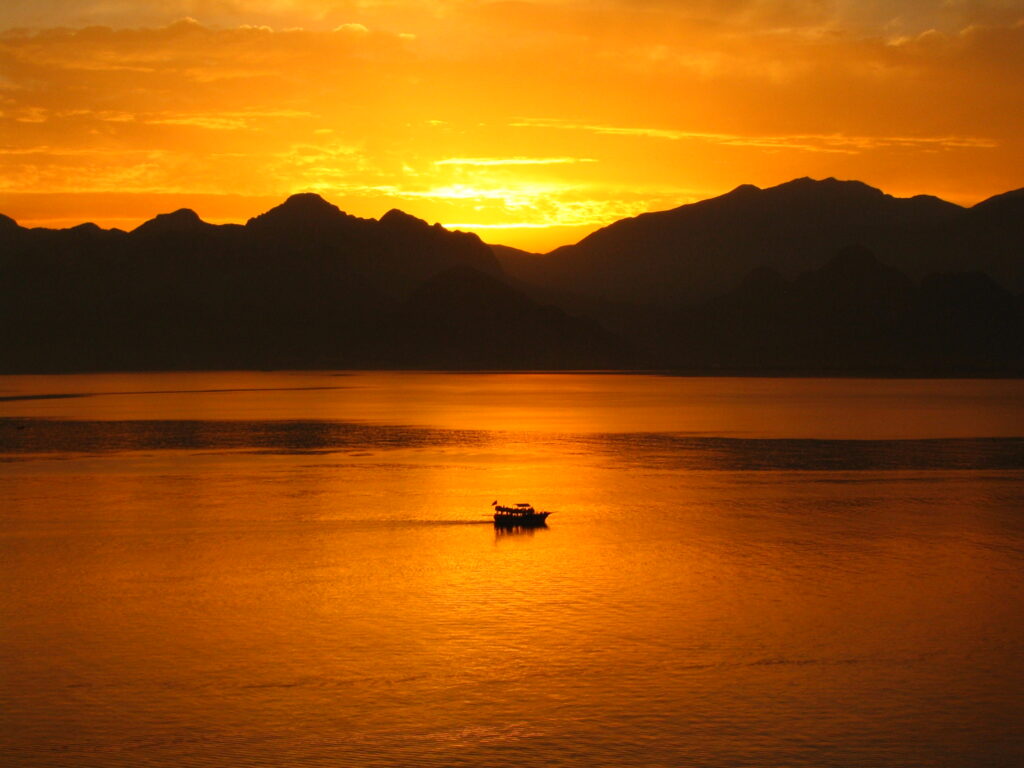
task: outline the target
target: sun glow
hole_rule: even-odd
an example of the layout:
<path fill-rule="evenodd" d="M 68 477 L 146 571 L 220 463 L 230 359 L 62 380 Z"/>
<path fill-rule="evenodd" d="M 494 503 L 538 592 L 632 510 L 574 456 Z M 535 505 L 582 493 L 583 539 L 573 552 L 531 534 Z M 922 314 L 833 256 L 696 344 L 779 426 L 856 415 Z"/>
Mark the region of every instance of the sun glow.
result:
<path fill-rule="evenodd" d="M 1024 71 L 1024 17 L 992 2 L 889 18 L 881 8 L 854 13 L 844 3 L 807 9 L 772 1 L 722 10 L 700 3 L 701 12 L 668 4 L 537 2 L 530 3 L 392 2 L 238 3 L 86 4 L 57 28 L 53 1 L 0 11 L 0 212 L 27 224 L 140 222 L 159 212 L 172 196 L 211 220 L 243 220 L 294 192 L 316 191 L 355 215 L 376 216 L 395 206 L 428 220 L 482 228 L 519 246 L 548 249 L 623 216 L 672 207 L 747 183 L 767 186 L 799 176 L 858 178 L 895 194 L 931 193 L 965 204 L 1019 186 L 1024 148 L 1019 136 L 1019 84 Z"/>

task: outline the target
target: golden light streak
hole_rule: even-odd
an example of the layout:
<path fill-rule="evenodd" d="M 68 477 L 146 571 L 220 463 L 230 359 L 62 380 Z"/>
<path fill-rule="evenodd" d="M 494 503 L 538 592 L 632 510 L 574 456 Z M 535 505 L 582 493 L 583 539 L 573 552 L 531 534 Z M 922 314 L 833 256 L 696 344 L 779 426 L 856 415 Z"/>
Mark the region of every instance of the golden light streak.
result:
<path fill-rule="evenodd" d="M 676 141 L 693 140 L 736 146 L 799 150 L 815 152 L 833 152 L 856 153 L 884 147 L 925 148 L 929 147 L 953 149 L 958 148 L 978 148 L 989 149 L 998 147 L 1000 143 L 990 138 L 966 136 L 858 136 L 839 133 L 829 134 L 798 134 L 778 136 L 768 135 L 747 135 L 686 131 L 656 128 L 574 123 L 556 119 L 524 119 L 510 124 L 514 127 L 533 128 L 551 128 L 582 131 L 613 136 L 642 137 Z"/>
<path fill-rule="evenodd" d="M 546 158 L 514 157 L 510 158 L 448 158 L 434 162 L 434 166 L 456 166 L 491 167 L 529 165 L 560 165 L 580 163 L 594 163 L 599 161 L 592 158 L 560 157 Z"/>

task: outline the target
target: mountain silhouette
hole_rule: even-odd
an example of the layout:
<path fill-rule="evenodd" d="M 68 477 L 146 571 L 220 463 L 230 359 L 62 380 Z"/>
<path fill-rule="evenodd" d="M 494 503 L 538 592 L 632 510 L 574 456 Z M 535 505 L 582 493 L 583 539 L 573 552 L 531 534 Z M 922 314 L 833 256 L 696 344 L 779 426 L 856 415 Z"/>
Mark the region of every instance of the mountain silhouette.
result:
<path fill-rule="evenodd" d="M 306 255 L 332 262 L 362 275 L 379 290 L 388 293 L 409 293 L 421 281 L 436 273 L 457 265 L 468 266 L 488 274 L 500 275 L 502 271 L 492 251 L 474 234 L 448 231 L 439 225 L 432 226 L 421 220 L 397 210 L 391 210 L 378 220 L 359 218 L 346 214 L 316 194 L 296 194 L 275 208 L 249 220 L 245 227 L 251 248 L 258 252 L 297 256 Z"/>
<path fill-rule="evenodd" d="M 507 348 L 496 359 L 506 366 L 522 367 L 524 360 L 542 360 L 554 367 L 612 361 L 618 341 L 585 323 L 575 323 L 557 309 L 547 313 L 500 282 L 501 270 L 492 252 L 476 235 L 450 231 L 395 210 L 377 220 L 352 217 L 315 195 L 297 195 L 242 226 L 209 224 L 187 208 L 153 218 L 129 233 L 86 225 L 65 230 L 25 229 L 6 217 L 0 221 L 0 322 L 6 330 L 0 344 L 0 367 L 4 372 L 136 369 L 335 367 L 432 365 L 411 338 L 432 343 L 448 367 L 483 365 L 489 353 L 472 345 L 502 337 Z M 468 310 L 487 288 L 493 300 L 517 311 L 507 316 L 496 315 L 490 329 Z M 450 348 L 425 335 L 428 328 L 443 328 L 443 320 L 463 327 Z M 457 274 L 472 274 L 477 283 L 447 294 L 440 289 Z M 430 314 L 415 302 L 427 289 L 438 292 Z M 510 352 L 517 322 L 525 355 Z M 498 320 L 510 322 L 501 337 Z"/>
<path fill-rule="evenodd" d="M 142 224 L 131 233 L 136 236 L 147 237 L 159 237 L 164 235 L 191 234 L 212 231 L 216 226 L 202 221 L 197 213 L 189 209 L 180 209 L 172 213 L 158 215 L 153 219 Z"/>
<path fill-rule="evenodd" d="M 898 199 L 860 182 L 803 178 L 765 189 L 746 184 L 724 195 L 671 210 L 624 219 L 595 232 L 574 245 L 558 248 L 540 259 L 508 249 L 496 251 L 508 276 L 546 292 L 559 291 L 601 299 L 667 307 L 706 299 L 732 289 L 743 276 L 758 265 L 768 265 L 788 277 L 824 264 L 839 248 L 860 244 L 916 280 L 931 272 L 981 269 L 1012 291 L 1024 291 L 1024 192 L 1008 193 L 968 209 L 928 196 Z"/>
<path fill-rule="evenodd" d="M 980 272 L 932 274 L 919 283 L 880 261 L 864 247 L 851 247 L 840 252 L 822 266 L 801 273 L 790 281 L 771 268 L 757 267 L 731 291 L 702 304 L 682 308 L 672 313 L 660 342 L 662 355 L 675 367 L 719 370 L 953 375 L 960 373 L 1024 373 L 1024 302 Z"/>
<path fill-rule="evenodd" d="M 3 215 L 0 224 L 0 373 L 108 370 L 301 368 L 418 368 L 523 369 L 664 368 L 703 372 L 935 375 L 1024 375 L 1024 258 L 1024 189 L 994 197 L 967 210 L 932 197 L 894 198 L 860 182 L 800 179 L 765 190 L 746 184 L 721 197 L 619 222 L 545 255 L 485 244 L 474 234 L 450 231 L 394 209 L 375 220 L 351 216 L 315 194 L 298 194 L 244 224 L 209 224 L 188 208 L 159 215 L 129 232 L 86 224 L 60 230 L 25 228 Z"/>
<path fill-rule="evenodd" d="M 539 304 L 496 278 L 469 267 L 457 266 L 436 275 L 424 283 L 400 306 L 393 319 L 398 330 L 389 346 L 403 351 L 401 357 L 418 367 L 444 368 L 465 367 L 481 369 L 593 369 L 629 366 L 634 355 L 631 347 L 596 324 L 571 317 L 559 308 Z"/>
<path fill-rule="evenodd" d="M 250 219 L 246 226 L 255 230 L 297 232 L 303 231 L 314 236 L 330 231 L 346 224 L 358 226 L 363 220 L 347 214 L 315 193 L 300 193 L 291 196 L 279 205 L 264 213 Z"/>

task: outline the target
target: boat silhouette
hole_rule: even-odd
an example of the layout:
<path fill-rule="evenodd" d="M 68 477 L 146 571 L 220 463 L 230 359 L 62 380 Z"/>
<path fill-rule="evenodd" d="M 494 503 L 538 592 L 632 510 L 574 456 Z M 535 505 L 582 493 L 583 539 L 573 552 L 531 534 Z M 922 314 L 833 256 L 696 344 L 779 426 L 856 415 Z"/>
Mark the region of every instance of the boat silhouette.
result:
<path fill-rule="evenodd" d="M 495 526 L 505 528 L 528 527 L 542 527 L 546 525 L 546 519 L 552 513 L 536 510 L 530 503 L 519 503 L 513 506 L 503 506 L 494 501 L 491 505 L 494 509 L 493 518 Z"/>

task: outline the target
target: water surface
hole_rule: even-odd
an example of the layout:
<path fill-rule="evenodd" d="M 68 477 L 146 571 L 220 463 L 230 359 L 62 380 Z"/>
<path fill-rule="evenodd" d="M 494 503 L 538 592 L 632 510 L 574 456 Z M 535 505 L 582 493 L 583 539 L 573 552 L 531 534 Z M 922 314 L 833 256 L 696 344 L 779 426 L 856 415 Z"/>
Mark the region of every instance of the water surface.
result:
<path fill-rule="evenodd" d="M 1024 763 L 1024 666 L 1018 651 L 1024 632 L 1024 385 L 1014 381 L 926 381 L 699 379 L 622 375 L 223 373 L 0 378 L 0 750 L 6 764 L 22 766 L 424 765 L 553 766 L 1015 766 Z M 484 516 L 493 498 L 554 509 L 547 529 L 502 534 Z"/>

